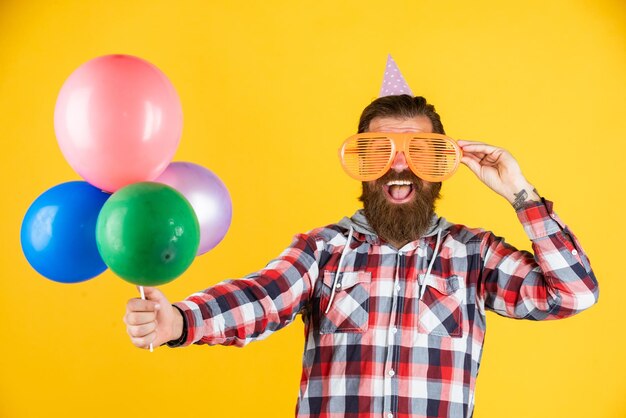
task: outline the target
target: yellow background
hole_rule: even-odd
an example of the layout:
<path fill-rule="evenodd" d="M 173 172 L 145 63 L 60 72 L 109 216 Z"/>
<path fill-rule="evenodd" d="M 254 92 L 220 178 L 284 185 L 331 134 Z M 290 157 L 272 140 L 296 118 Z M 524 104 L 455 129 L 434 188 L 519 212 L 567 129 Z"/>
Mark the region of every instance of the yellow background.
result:
<path fill-rule="evenodd" d="M 449 136 L 484 141 L 508 148 L 519 161 L 525 173 L 579 237 L 587 251 L 602 287 L 599 305 L 566 321 L 536 323 L 508 320 L 491 314 L 477 390 L 476 417 L 626 417 L 625 304 L 624 172 L 626 151 L 626 7 L 623 0 L 499 1 L 247 1 L 51 1 L 3 0 L 0 4 L 0 118 L 3 239 L 1 243 L 0 320 L 0 417 L 137 417 L 193 416 L 224 417 L 292 416 L 299 386 L 303 328 L 300 320 L 265 341 L 240 349 L 229 347 L 193 347 L 177 350 L 159 349 L 153 354 L 131 346 L 122 319 L 127 299 L 138 296 L 135 288 L 108 273 L 85 283 L 67 286 L 46 280 L 31 269 L 20 251 L 19 230 L 25 210 L 40 193 L 59 183 L 78 178 L 61 155 L 53 131 L 54 104 L 61 85 L 74 69 L 91 58 L 110 53 L 135 54 L 157 65 L 173 82 L 183 102 L 184 132 L 175 160 L 203 164 L 221 177 L 233 195 L 234 215 L 230 232 L 217 248 L 196 260 L 184 276 L 161 288 L 173 301 L 229 277 L 239 277 L 261 267 L 290 243 L 292 235 L 338 220 L 358 208 L 359 184 L 343 174 L 335 153 L 341 141 L 355 131 L 359 113 L 378 93 L 387 54 L 393 55 L 415 93 L 426 97 L 437 106 Z M 445 184 L 438 212 L 452 221 L 491 229 L 522 249 L 530 247 L 508 203 L 481 185 L 465 167 Z"/>

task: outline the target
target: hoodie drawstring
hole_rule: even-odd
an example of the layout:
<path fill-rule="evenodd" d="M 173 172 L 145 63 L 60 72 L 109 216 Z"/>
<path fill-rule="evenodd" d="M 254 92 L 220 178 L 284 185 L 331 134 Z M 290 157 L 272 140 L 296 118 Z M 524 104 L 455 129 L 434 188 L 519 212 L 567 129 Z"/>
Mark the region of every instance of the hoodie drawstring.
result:
<path fill-rule="evenodd" d="M 420 295 L 419 299 L 421 300 L 424 294 L 426 286 L 434 264 L 434 262 L 438 254 L 439 249 L 441 241 L 442 230 L 440 227 L 438 230 L 436 243 L 432 258 L 427 269 L 423 282 L 421 284 Z"/>
<path fill-rule="evenodd" d="M 353 231 L 354 231 L 352 226 L 350 226 L 346 244 L 345 245 L 339 260 L 339 262 L 335 276 L 332 285 L 330 298 L 326 309 L 324 313 L 327 314 L 333 302 L 336 290 L 340 275 L 342 272 L 341 268 L 346 254 L 348 249 L 349 249 L 351 240 L 353 235 Z"/>

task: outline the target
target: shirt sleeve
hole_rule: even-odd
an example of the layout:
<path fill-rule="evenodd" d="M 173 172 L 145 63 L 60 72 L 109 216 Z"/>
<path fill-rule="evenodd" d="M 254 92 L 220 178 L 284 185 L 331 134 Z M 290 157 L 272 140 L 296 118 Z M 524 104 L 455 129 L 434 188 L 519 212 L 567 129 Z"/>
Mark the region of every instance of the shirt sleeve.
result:
<path fill-rule="evenodd" d="M 503 239 L 487 232 L 481 242 L 483 294 L 485 307 L 501 315 L 514 318 L 538 320 L 566 318 L 584 310 L 597 303 L 599 293 L 598 284 L 587 257 L 577 239 L 552 210 L 552 202 L 544 200 L 518 210 L 517 214 L 527 235 L 531 239 L 534 255 L 527 251 L 520 251 L 505 243 Z"/>
<path fill-rule="evenodd" d="M 195 343 L 214 345 L 218 344 L 243 346 L 252 341 L 263 339 L 279 329 L 291 323 L 295 317 L 307 304 L 319 272 L 317 259 L 318 253 L 315 241 L 306 235 L 302 234 L 295 237 L 293 244 L 263 269 L 238 280 L 227 280 L 201 292 L 195 293 L 183 301 L 173 304 L 182 311 L 184 322 L 184 339 L 167 343 L 170 347 L 185 346 Z"/>

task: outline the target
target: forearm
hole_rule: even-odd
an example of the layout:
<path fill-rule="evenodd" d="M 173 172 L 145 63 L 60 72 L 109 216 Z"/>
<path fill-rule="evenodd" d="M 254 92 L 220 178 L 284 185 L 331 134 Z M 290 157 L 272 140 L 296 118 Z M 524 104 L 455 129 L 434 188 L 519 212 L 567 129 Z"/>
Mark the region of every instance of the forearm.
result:
<path fill-rule="evenodd" d="M 184 318 L 185 325 L 183 333 L 187 335 L 176 344 L 182 346 L 196 343 L 244 346 L 254 340 L 262 339 L 291 322 L 307 302 L 315 279 L 318 273 L 315 252 L 306 240 L 298 240 L 265 268 L 242 279 L 225 281 L 201 292 L 193 294 L 184 301 L 174 304 L 180 310 Z"/>
<path fill-rule="evenodd" d="M 540 202 L 541 198 L 538 193 L 535 187 L 530 184 L 524 177 L 520 180 L 512 185 L 507 192 L 503 195 L 516 211 L 521 209 L 533 202 Z"/>

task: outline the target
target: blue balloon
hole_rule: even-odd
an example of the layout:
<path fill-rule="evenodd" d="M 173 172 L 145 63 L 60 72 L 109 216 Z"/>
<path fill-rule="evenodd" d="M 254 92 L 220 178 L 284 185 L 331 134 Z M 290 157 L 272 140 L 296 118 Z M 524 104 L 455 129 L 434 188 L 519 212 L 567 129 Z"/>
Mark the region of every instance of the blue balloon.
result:
<path fill-rule="evenodd" d="M 54 281 L 64 283 L 75 283 L 85 281 L 102 273 L 107 267 L 98 252 L 95 235 L 97 218 L 102 207 L 110 195 L 82 181 L 72 181 L 55 186 L 43 193 L 35 200 L 26 213 L 21 228 L 21 242 L 24 255 L 32 267 L 43 276 Z"/>

